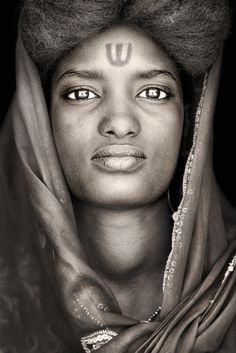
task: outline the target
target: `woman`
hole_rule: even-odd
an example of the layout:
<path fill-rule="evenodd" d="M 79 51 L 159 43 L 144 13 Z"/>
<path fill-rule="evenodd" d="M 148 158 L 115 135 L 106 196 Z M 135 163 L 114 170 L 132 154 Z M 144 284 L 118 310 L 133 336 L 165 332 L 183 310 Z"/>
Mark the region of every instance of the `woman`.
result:
<path fill-rule="evenodd" d="M 17 45 L 17 91 L 1 134 L 2 195 L 1 214 L 2 257 L 1 351 L 6 352 L 168 352 L 233 352 L 235 348 L 235 214 L 219 192 L 211 166 L 212 146 L 212 124 L 220 67 L 219 53 L 229 28 L 229 10 L 225 1 L 200 2 L 138 1 L 36 1 L 28 0 L 23 6 L 19 23 L 19 37 Z"/>

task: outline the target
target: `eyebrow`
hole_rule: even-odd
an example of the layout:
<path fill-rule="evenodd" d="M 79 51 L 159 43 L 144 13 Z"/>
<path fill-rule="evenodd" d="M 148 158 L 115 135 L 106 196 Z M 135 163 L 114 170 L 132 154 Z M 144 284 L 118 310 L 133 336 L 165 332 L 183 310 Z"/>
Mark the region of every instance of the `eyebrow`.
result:
<path fill-rule="evenodd" d="M 104 76 L 102 72 L 100 72 L 93 70 L 69 70 L 61 74 L 57 80 L 57 83 L 61 81 L 63 78 L 68 77 L 75 77 L 83 79 L 100 80 L 104 79 Z M 148 79 L 153 78 L 160 75 L 164 75 L 167 76 L 177 82 L 177 77 L 171 71 L 164 69 L 151 69 L 153 70 L 148 70 L 140 72 L 135 73 L 134 76 L 137 79 Z"/>
<path fill-rule="evenodd" d="M 57 78 L 57 83 L 63 79 L 63 78 L 68 77 L 75 77 L 85 79 L 93 79 L 100 80 L 104 78 L 103 74 L 100 72 L 93 70 L 69 70 L 60 75 L 58 79 Z"/>
<path fill-rule="evenodd" d="M 168 70 L 164 69 L 152 69 L 154 70 L 149 70 L 141 72 L 138 72 L 135 76 L 137 77 L 135 78 L 148 79 L 153 78 L 160 75 L 164 75 L 167 76 L 172 79 L 176 82 L 177 82 L 177 76 L 176 78 L 175 74 Z"/>

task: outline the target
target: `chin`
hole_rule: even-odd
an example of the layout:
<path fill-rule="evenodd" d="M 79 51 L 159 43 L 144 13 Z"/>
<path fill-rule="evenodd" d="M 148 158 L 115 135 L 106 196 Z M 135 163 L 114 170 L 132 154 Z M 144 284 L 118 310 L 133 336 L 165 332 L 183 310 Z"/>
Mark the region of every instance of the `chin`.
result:
<path fill-rule="evenodd" d="M 125 198 L 118 197 L 108 200 L 97 200 L 99 201 L 95 204 L 98 206 L 103 208 L 116 209 L 122 210 L 127 209 L 137 208 L 142 206 L 148 203 L 146 200 L 136 200 Z"/>
<path fill-rule="evenodd" d="M 117 208 L 121 209 L 138 207 L 152 203 L 159 199 L 164 194 L 168 184 L 161 179 L 157 183 L 158 177 L 153 180 L 148 179 L 145 175 L 141 177 L 139 176 L 116 176 L 108 176 L 101 178 L 98 177 L 89 179 L 83 177 L 82 182 L 71 184 L 75 187 L 70 187 L 72 193 L 77 200 L 102 207 L 109 208 Z"/>
<path fill-rule="evenodd" d="M 86 200 L 86 202 L 98 207 L 114 210 L 125 210 L 138 208 L 152 203 L 156 200 L 142 199 L 136 200 L 125 198 L 117 197 L 117 198 L 98 200 Z"/>
<path fill-rule="evenodd" d="M 102 190 L 97 189 L 95 193 L 84 195 L 78 195 L 77 199 L 100 207 L 114 209 L 127 209 L 140 207 L 154 202 L 160 197 L 162 196 L 162 192 L 160 191 L 153 193 L 153 191 L 142 189 L 144 188 L 134 189 L 136 188 L 122 189 L 120 186 L 119 190 L 110 189 Z"/>

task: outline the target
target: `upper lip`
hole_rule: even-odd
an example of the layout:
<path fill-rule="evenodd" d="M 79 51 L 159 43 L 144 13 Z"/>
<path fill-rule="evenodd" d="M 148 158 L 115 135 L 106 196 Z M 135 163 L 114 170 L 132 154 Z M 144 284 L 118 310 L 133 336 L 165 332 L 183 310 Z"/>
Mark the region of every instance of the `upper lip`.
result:
<path fill-rule="evenodd" d="M 146 159 L 146 156 L 141 148 L 140 148 L 136 146 L 130 145 L 112 144 L 114 145 L 109 145 L 102 147 L 95 151 L 95 152 L 92 157 L 92 159 L 97 159 L 103 157 L 124 157 L 131 156 L 133 157 Z"/>

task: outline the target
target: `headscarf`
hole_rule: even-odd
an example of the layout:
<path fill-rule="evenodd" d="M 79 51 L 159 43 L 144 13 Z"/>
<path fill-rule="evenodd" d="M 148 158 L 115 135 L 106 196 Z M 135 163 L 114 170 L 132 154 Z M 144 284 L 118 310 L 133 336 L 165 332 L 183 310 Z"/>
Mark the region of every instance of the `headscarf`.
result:
<path fill-rule="evenodd" d="M 232 352 L 236 349 L 234 336 L 235 326 L 236 295 L 235 290 L 236 273 L 234 269 L 236 264 L 235 249 L 236 222 L 235 214 L 219 192 L 212 169 L 212 124 L 220 71 L 220 58 L 203 77 L 196 81 L 194 113 L 195 119 L 191 150 L 187 159 L 182 184 L 182 197 L 178 209 L 173 215 L 174 222 L 172 238 L 172 249 L 167 262 L 163 283 L 163 300 L 161 314 L 158 319 L 148 323 L 141 323 L 137 320 L 123 315 L 115 298 L 110 289 L 98 275 L 88 266 L 80 241 L 70 194 L 57 155 L 43 90 L 38 70 L 19 39 L 17 46 L 17 90 L 0 136 L 1 164 L 1 198 L 2 288 L 2 298 L 0 322 L 0 347 L 3 352 L 85 352 L 89 352 L 99 348 L 99 352 L 135 353 Z"/>

